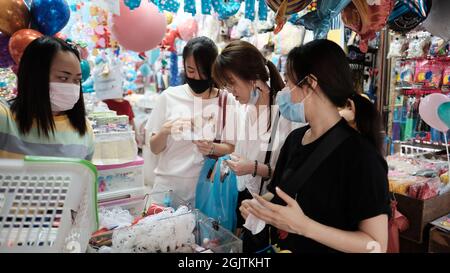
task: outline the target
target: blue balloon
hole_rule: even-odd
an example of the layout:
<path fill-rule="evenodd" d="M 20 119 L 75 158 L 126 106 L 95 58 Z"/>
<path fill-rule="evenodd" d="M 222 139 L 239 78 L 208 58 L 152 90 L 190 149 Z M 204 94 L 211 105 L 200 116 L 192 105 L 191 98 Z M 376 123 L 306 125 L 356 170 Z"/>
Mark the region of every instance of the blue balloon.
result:
<path fill-rule="evenodd" d="M 82 82 L 85 82 L 90 76 L 90 66 L 88 61 L 84 60 L 82 60 L 80 64 L 81 65 L 82 77 Z"/>
<path fill-rule="evenodd" d="M 36 26 L 39 31 L 45 35 L 52 36 L 57 33 L 65 27 L 69 20 L 70 16 L 70 9 L 68 3 L 64 0 L 34 0 L 32 2 L 30 11 L 32 16 L 32 23 Z"/>
<path fill-rule="evenodd" d="M 92 77 L 90 77 L 83 83 L 82 84 L 82 92 L 85 93 L 90 93 L 94 92 L 94 82 Z"/>
<path fill-rule="evenodd" d="M 317 0 L 317 10 L 309 13 L 303 16 L 294 22 L 291 22 L 298 25 L 303 25 L 307 29 L 314 31 L 314 35 L 315 39 L 319 39 L 326 38 L 331 26 L 332 19 L 339 15 L 344 8 L 352 1 L 350 0 Z"/>
<path fill-rule="evenodd" d="M 150 75 L 151 70 L 150 66 L 146 63 L 145 63 L 140 67 L 140 71 L 142 75 L 142 76 L 147 77 Z"/>

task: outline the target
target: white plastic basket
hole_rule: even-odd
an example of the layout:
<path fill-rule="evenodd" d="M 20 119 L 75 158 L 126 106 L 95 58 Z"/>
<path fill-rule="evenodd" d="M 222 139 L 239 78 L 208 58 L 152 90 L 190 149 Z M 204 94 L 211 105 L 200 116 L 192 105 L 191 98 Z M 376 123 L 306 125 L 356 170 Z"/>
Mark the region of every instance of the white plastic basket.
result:
<path fill-rule="evenodd" d="M 437 152 L 441 151 L 439 150 L 441 149 L 428 148 L 411 145 L 405 144 L 401 144 L 400 151 L 400 155 L 410 157 L 415 157 L 430 153 Z"/>
<path fill-rule="evenodd" d="M 0 252 L 85 252 L 92 232 L 98 229 L 96 168 L 88 161 L 76 159 L 41 157 L 26 157 L 25 160 L 16 160 L 0 159 Z"/>

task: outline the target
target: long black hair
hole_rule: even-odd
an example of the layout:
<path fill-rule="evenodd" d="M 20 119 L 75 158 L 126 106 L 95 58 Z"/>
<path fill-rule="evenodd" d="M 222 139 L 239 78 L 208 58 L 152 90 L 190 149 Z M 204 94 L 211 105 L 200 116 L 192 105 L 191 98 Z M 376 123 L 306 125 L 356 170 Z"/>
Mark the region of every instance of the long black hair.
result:
<path fill-rule="evenodd" d="M 50 82 L 50 71 L 53 60 L 56 54 L 60 51 L 72 52 L 80 61 L 80 55 L 75 47 L 58 38 L 44 36 L 35 40 L 26 48 L 21 59 L 18 71 L 18 79 L 17 84 L 18 94 L 16 98 L 12 101 L 11 110 L 14 115 L 20 131 L 24 135 L 29 133 L 34 122 L 36 122 L 38 135 L 42 134 L 49 139 L 50 133 L 54 134 L 55 128 L 55 124 L 51 107 L 49 90 Z M 71 110 L 65 112 L 71 124 L 78 133 L 83 136 L 87 132 L 86 115 L 81 84 L 80 85 L 80 98 Z"/>
<path fill-rule="evenodd" d="M 344 107 L 350 98 L 355 102 L 355 119 L 358 131 L 372 143 L 380 154 L 382 154 L 383 135 L 381 132 L 381 127 L 379 113 L 373 104 L 361 95 L 357 94 L 353 86 L 352 77 L 352 73 L 346 55 L 339 45 L 331 41 L 323 39 L 318 39 L 301 46 L 292 49 L 288 55 L 287 64 L 287 76 L 293 82 L 297 82 L 302 80 L 309 75 L 314 75 L 317 79 L 318 84 L 325 95 L 336 107 Z M 309 84 L 307 80 L 305 84 Z"/>
<path fill-rule="evenodd" d="M 192 55 L 195 61 L 199 74 L 203 74 L 207 80 L 211 80 L 210 93 L 214 84 L 212 80 L 212 66 L 215 60 L 218 55 L 218 50 L 216 44 L 209 38 L 204 36 L 200 36 L 192 39 L 188 41 L 183 50 L 183 65 L 185 66 L 186 59 Z"/>

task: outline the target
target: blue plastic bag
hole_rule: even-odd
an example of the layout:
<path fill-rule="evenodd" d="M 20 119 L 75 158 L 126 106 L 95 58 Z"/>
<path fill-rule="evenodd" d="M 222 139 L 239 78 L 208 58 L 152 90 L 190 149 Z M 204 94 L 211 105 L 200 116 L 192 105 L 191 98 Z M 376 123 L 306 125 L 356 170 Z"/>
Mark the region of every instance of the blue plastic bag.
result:
<path fill-rule="evenodd" d="M 233 232 L 235 231 L 237 223 L 237 216 L 236 212 L 238 193 L 236 176 L 233 172 L 228 170 L 225 160 L 229 160 L 230 156 L 224 156 L 217 159 L 207 158 L 202 168 L 197 185 L 195 207 L 208 216 L 218 221 L 221 226 Z M 211 175 L 216 165 L 216 168 L 213 179 L 207 178 Z"/>

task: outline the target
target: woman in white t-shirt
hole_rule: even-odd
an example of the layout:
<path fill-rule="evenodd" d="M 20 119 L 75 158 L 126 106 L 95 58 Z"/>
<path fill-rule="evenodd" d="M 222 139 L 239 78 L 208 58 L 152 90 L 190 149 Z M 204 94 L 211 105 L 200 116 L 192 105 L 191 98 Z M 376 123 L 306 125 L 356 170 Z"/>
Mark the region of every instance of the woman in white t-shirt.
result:
<path fill-rule="evenodd" d="M 217 58 L 213 66 L 213 78 L 218 85 L 230 91 L 241 105 L 244 118 L 238 121 L 238 137 L 235 152 L 227 162 L 229 166 L 238 176 L 239 202 L 252 197 L 249 192 L 259 194 L 266 192 L 265 186 L 269 182 L 281 148 L 286 138 L 292 130 L 298 128 L 302 124 L 291 122 L 279 113 L 276 103 L 278 91 L 284 88 L 284 83 L 274 64 L 266 59 L 254 45 L 244 41 L 233 41 L 226 47 Z M 269 150 L 271 141 L 273 147 Z"/>
<path fill-rule="evenodd" d="M 226 128 L 220 128 L 221 117 L 222 113 L 219 108 L 219 97 L 224 98 L 225 91 L 221 91 L 214 87 L 211 75 L 211 67 L 218 54 L 217 46 L 207 37 L 198 37 L 189 41 L 183 51 L 183 58 L 187 84 L 169 88 L 160 95 L 149 119 L 147 126 L 148 133 L 152 135 L 150 141 L 150 147 L 153 154 L 158 155 L 158 161 L 156 165 L 153 192 L 173 190 L 176 195 L 193 204 L 195 197 L 196 186 L 203 163 L 204 156 L 220 156 L 232 153 L 234 149 L 233 137 L 226 139 L 220 134 L 226 130 L 233 130 L 234 122 L 226 122 Z M 232 96 L 226 96 L 227 105 L 233 105 L 235 101 Z M 214 140 L 221 140 L 221 143 L 215 143 Z"/>

